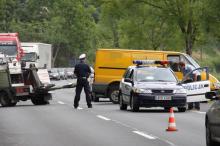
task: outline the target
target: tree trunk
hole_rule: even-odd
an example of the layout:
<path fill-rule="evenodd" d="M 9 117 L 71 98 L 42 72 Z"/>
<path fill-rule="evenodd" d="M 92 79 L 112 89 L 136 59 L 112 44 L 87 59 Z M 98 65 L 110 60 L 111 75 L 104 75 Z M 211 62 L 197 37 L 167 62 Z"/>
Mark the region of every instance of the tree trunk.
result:
<path fill-rule="evenodd" d="M 111 23 L 112 27 L 113 37 L 113 46 L 117 48 L 119 48 L 120 47 L 119 42 L 119 36 L 117 22 L 115 20 L 111 20 L 112 25 Z"/>
<path fill-rule="evenodd" d="M 192 51 L 193 43 L 191 39 L 190 34 L 186 34 L 185 41 L 186 50 L 186 54 L 187 54 L 191 56 L 192 55 Z"/>
<path fill-rule="evenodd" d="M 54 67 L 56 59 L 60 49 L 60 44 L 56 44 L 58 45 L 54 45 L 52 51 L 52 55 L 53 53 L 52 58 L 52 67 Z"/>

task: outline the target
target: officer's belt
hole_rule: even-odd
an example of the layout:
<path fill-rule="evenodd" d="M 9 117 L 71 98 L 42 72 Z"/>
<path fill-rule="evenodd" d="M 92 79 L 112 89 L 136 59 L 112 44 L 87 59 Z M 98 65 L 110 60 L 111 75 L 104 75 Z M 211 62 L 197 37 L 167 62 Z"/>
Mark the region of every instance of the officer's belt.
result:
<path fill-rule="evenodd" d="M 79 77 L 79 79 L 87 79 L 87 77 Z"/>

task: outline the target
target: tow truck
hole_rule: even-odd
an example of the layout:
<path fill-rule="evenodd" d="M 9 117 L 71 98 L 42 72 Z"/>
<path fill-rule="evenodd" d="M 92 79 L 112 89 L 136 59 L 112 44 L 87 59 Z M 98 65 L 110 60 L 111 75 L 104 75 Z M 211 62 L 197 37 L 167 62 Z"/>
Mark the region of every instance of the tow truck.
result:
<path fill-rule="evenodd" d="M 11 33 L 7 34 L 3 33 L 5 34 L 0 34 L 0 103 L 3 107 L 14 106 L 20 101 L 25 101 L 30 99 L 34 105 L 42 105 L 49 104 L 49 102 L 52 98 L 50 91 L 59 89 L 68 88 L 74 88 L 76 84 L 69 84 L 62 86 L 55 86 L 54 84 L 41 82 L 42 78 L 49 77 L 48 73 L 46 74 L 42 73 L 38 73 L 38 68 L 35 67 L 35 64 L 30 64 L 28 68 L 27 68 L 25 63 L 20 60 L 22 56 L 22 51 L 18 37 L 18 33 Z"/>
<path fill-rule="evenodd" d="M 52 97 L 49 91 L 65 88 L 72 88 L 76 86 L 73 84 L 69 84 L 62 86 L 58 87 L 53 84 L 44 84 L 41 82 L 37 73 L 37 69 L 33 64 L 29 66 L 31 67 L 27 69 L 22 67 L 21 63 L 15 59 L 14 59 L 10 62 L 6 55 L 2 53 L 0 53 L 0 77 L 1 75 L 0 82 L 0 102 L 3 107 L 14 106 L 20 101 L 25 101 L 30 99 L 34 105 L 43 105 L 48 104 Z"/>

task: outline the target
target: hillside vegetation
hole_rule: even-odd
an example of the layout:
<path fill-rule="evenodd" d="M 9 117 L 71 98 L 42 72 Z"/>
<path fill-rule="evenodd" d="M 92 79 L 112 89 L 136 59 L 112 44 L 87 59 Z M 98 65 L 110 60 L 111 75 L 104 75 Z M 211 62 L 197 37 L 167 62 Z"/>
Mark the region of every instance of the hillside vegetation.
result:
<path fill-rule="evenodd" d="M 53 44 L 53 63 L 56 67 L 63 66 L 69 66 L 69 62 L 76 60 L 80 53 L 87 53 L 89 62 L 93 64 L 95 56 L 95 52 L 97 48 L 117 48 L 140 49 L 148 48 L 152 50 L 166 50 L 181 51 L 193 56 L 203 65 L 209 66 L 211 71 L 215 74 L 220 73 L 220 64 L 218 60 L 220 44 L 220 0 L 129 0 L 0 0 L 0 32 L 19 32 L 21 41 L 26 42 L 41 42 Z M 202 51 L 202 57 L 199 55 Z"/>

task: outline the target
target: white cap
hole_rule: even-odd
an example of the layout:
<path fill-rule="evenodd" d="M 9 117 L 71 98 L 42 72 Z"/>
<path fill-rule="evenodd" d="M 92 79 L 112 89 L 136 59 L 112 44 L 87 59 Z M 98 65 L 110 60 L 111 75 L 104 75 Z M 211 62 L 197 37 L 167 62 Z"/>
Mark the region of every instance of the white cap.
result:
<path fill-rule="evenodd" d="M 86 58 L 86 54 L 81 54 L 79 57 L 79 59 L 85 59 Z"/>

